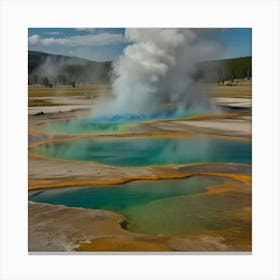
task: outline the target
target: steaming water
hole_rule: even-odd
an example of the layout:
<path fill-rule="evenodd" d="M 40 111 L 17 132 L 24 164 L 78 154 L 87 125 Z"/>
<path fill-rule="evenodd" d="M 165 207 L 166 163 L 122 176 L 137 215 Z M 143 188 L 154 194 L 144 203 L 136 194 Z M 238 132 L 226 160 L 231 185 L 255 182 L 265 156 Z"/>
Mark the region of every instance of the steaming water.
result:
<path fill-rule="evenodd" d="M 115 115 L 99 118 L 87 117 L 89 118 L 80 118 L 68 120 L 58 121 L 53 122 L 49 122 L 36 126 L 40 130 L 46 132 L 50 134 L 116 134 L 127 133 L 132 132 L 137 123 L 146 121 L 151 120 L 167 120 L 177 118 L 183 118 L 190 116 L 199 115 L 199 112 L 186 114 L 176 114 L 176 112 L 170 111 L 166 111 L 159 114 L 131 114 Z"/>
<path fill-rule="evenodd" d="M 113 122 L 109 123 L 105 122 L 95 121 L 91 118 L 79 118 L 65 121 L 50 122 L 37 126 L 38 129 L 51 134 L 108 134 L 123 133 L 128 132 L 128 123 Z"/>
<path fill-rule="evenodd" d="M 224 49 L 221 43 L 214 39 L 214 36 L 209 37 L 209 30 L 203 29 L 167 28 L 127 28 L 124 35 L 127 41 L 130 42 L 123 52 L 113 64 L 112 77 L 113 77 L 112 88 L 113 94 L 115 98 L 111 103 L 106 100 L 99 100 L 99 106 L 95 112 L 99 117 L 105 116 L 134 114 L 139 116 L 144 115 L 159 115 L 166 111 L 161 105 L 166 104 L 168 113 L 179 114 L 183 112 L 213 110 L 212 105 L 207 95 L 201 87 L 200 83 L 197 78 L 198 68 L 198 62 L 212 60 Z M 211 69 L 212 73 L 217 69 Z"/>
<path fill-rule="evenodd" d="M 73 160 L 98 162 L 109 165 L 122 166 L 143 166 L 173 164 L 186 164 L 204 162 L 244 163 L 251 164 L 251 142 L 247 141 L 242 141 L 207 138 L 186 138 L 164 137 L 147 137 L 117 138 L 112 137 L 104 139 L 85 139 L 62 142 L 43 144 L 32 149 L 32 152 L 49 157 L 62 159 Z"/>
<path fill-rule="evenodd" d="M 122 214 L 127 219 L 128 223 L 127 228 L 132 231 L 153 234 L 172 234 L 195 233 L 207 230 L 219 230 L 230 226 L 234 226 L 235 220 L 226 218 L 225 211 L 236 209 L 243 203 L 242 199 L 238 201 L 231 201 L 231 198 L 212 198 L 200 196 L 191 196 L 199 193 L 206 192 L 208 186 L 219 185 L 224 181 L 220 177 L 205 176 L 194 176 L 186 179 L 179 179 L 152 181 L 146 180 L 135 181 L 121 185 L 98 187 L 75 187 L 33 191 L 29 192 L 29 199 L 33 201 L 54 204 L 62 204 L 71 207 L 79 207 L 110 210 Z"/>

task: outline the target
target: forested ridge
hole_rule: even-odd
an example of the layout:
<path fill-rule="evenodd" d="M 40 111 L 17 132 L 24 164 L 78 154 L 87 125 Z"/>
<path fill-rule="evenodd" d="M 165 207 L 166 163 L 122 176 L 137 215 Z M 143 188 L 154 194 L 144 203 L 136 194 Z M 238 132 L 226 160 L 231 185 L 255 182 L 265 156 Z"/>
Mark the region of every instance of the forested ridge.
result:
<path fill-rule="evenodd" d="M 50 54 L 34 51 L 28 51 L 28 84 L 40 84 L 51 87 L 57 85 L 70 85 L 74 86 L 78 84 L 85 84 L 108 83 L 110 82 L 112 71 L 112 62 L 96 62 L 85 59 L 67 56 Z M 208 82 L 223 83 L 226 81 L 231 81 L 237 79 L 250 79 L 252 74 L 252 56 L 244 57 L 220 60 L 202 62 L 198 63 L 193 76 L 195 80 L 200 80 Z"/>

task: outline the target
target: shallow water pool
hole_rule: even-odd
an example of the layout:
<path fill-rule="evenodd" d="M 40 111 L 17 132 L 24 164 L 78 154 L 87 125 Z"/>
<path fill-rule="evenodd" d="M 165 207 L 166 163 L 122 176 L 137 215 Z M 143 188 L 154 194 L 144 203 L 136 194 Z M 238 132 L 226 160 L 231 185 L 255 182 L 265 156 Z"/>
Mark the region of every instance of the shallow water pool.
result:
<path fill-rule="evenodd" d="M 37 125 L 37 129 L 50 134 L 105 134 L 128 133 L 128 123 L 121 122 L 105 123 L 95 121 L 91 118 L 78 118 L 76 119 L 65 120 L 61 121 L 49 122 L 43 124 Z"/>
<path fill-rule="evenodd" d="M 128 137 L 124 138 L 110 137 L 111 138 L 88 139 L 84 139 L 61 142 L 52 142 L 40 145 L 31 149 L 32 152 L 38 154 L 53 158 L 73 160 L 99 162 L 104 164 L 118 166 L 145 166 L 175 164 L 187 164 L 205 162 L 243 163 L 251 164 L 251 141 L 232 140 L 208 138 L 160 137 Z"/>
<path fill-rule="evenodd" d="M 123 134 L 133 132 L 135 132 L 135 127 L 143 122 L 151 120 L 167 120 L 177 118 L 185 118 L 191 116 L 195 116 L 199 115 L 198 113 L 194 114 L 194 113 L 183 114 L 179 115 L 172 112 L 169 114 L 166 112 L 161 114 L 145 115 L 117 115 L 105 118 L 101 118 L 87 117 L 77 118 L 66 120 L 55 121 L 43 123 L 36 126 L 36 128 L 44 132 L 51 134 L 94 134 L 92 135 L 100 134 L 104 135 L 111 134 Z"/>
<path fill-rule="evenodd" d="M 76 187 L 29 191 L 29 200 L 46 203 L 55 204 L 62 204 L 71 207 L 81 207 L 95 209 L 103 209 L 113 211 L 122 214 L 126 219 L 127 223 L 126 228 L 131 231 L 152 234 L 177 235 L 186 233 L 193 234 L 210 230 L 221 230 L 232 226 L 236 226 L 236 221 L 227 217 L 225 213 L 230 210 L 238 210 L 244 202 L 242 199 L 235 200 L 234 197 L 225 198 L 202 196 L 196 195 L 207 191 L 207 187 L 219 185 L 224 182 L 223 178 L 210 176 L 194 176 L 184 179 L 144 180 L 135 181 L 120 185 L 96 187 Z"/>

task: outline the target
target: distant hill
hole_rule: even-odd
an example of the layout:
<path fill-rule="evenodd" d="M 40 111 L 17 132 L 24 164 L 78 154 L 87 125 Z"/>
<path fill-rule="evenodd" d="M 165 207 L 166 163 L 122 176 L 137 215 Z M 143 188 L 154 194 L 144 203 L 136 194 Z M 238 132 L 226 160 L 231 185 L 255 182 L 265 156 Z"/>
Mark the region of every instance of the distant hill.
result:
<path fill-rule="evenodd" d="M 47 86 L 58 85 L 71 85 L 85 83 L 109 83 L 111 78 L 112 68 L 112 62 L 97 62 L 79 58 L 60 55 L 56 55 L 33 51 L 28 51 L 28 80 L 29 84 L 42 84 Z M 208 82 L 220 82 L 229 81 L 235 79 L 239 79 L 250 78 L 252 74 L 252 56 L 228 59 L 202 62 L 197 64 L 197 70 L 194 74 L 193 78 L 196 80 L 202 80 Z"/>
<path fill-rule="evenodd" d="M 38 83 L 46 85 L 54 85 L 58 84 L 63 85 L 68 85 L 74 83 L 107 83 L 110 81 L 111 71 L 111 62 L 97 62 L 84 59 L 80 58 L 58 55 L 49 54 L 41 52 L 33 51 L 28 51 L 28 80 L 29 84 L 36 84 Z"/>
<path fill-rule="evenodd" d="M 252 59 L 251 55 L 246 57 L 235 58 L 222 60 L 208 61 L 199 63 L 197 75 L 197 78 L 200 78 L 206 81 L 213 82 L 222 82 L 237 79 L 251 78 L 252 74 Z"/>

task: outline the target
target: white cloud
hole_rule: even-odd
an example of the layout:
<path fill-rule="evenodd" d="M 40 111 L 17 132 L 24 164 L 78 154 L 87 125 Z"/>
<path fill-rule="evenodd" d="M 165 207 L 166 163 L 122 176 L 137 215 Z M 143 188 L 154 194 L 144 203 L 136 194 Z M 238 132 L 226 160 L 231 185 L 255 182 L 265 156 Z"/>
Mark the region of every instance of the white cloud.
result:
<path fill-rule="evenodd" d="M 34 45 L 38 43 L 40 39 L 40 36 L 37 34 L 35 34 L 33 35 L 28 38 L 29 44 Z"/>
<path fill-rule="evenodd" d="M 96 46 L 107 45 L 125 42 L 125 38 L 124 38 L 123 34 L 116 34 L 108 33 L 103 33 L 95 34 L 79 35 L 71 36 L 63 38 L 55 38 L 51 37 L 47 38 L 42 38 L 38 35 L 37 34 L 29 37 L 29 43 L 32 44 L 37 44 L 39 43 L 44 46 L 54 45 L 52 44 L 67 46 Z"/>
<path fill-rule="evenodd" d="M 51 44 L 52 44 L 52 43 L 54 39 L 55 38 L 44 38 L 46 39 L 41 39 L 40 42 L 43 46 L 47 46 Z"/>

